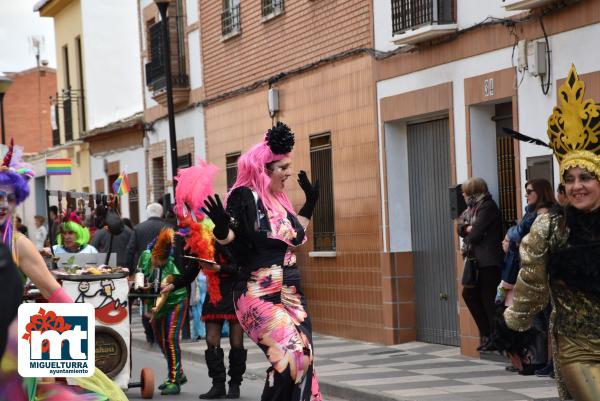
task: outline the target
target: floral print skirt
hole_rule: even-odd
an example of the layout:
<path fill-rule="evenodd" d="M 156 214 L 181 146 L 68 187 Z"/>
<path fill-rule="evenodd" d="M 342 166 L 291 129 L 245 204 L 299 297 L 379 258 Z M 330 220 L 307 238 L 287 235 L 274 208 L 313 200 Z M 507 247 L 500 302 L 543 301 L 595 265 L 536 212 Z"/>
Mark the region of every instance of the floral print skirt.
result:
<path fill-rule="evenodd" d="M 272 365 L 268 370 L 261 401 L 322 401 L 316 376 L 313 365 L 314 358 L 312 340 L 312 330 L 310 318 L 306 311 L 306 302 L 300 286 L 300 274 L 296 265 L 286 266 L 274 265 L 258 269 L 252 273 L 244 290 L 234 292 L 234 301 L 237 317 L 245 332 L 263 351 Z"/>

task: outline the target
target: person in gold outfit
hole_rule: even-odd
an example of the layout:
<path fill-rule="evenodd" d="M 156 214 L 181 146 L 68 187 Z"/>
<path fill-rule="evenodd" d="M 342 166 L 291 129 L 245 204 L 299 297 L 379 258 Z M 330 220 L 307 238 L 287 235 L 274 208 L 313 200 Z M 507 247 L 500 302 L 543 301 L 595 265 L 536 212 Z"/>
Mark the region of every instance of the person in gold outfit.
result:
<path fill-rule="evenodd" d="M 552 337 L 556 379 L 560 398 L 581 401 L 600 401 L 600 155 L 600 105 L 591 100 L 584 100 L 585 85 L 572 65 L 566 81 L 560 88 L 559 95 L 562 104 L 554 109 L 548 121 L 548 134 L 551 147 L 560 165 L 560 178 L 565 187 L 568 203 L 565 207 L 539 216 L 532 225 L 530 234 L 522 240 L 520 252 L 522 266 L 514 290 L 514 304 L 504 311 L 504 321 L 511 331 L 524 332 L 530 329 L 534 316 L 550 302 L 554 305 L 549 329 Z"/>

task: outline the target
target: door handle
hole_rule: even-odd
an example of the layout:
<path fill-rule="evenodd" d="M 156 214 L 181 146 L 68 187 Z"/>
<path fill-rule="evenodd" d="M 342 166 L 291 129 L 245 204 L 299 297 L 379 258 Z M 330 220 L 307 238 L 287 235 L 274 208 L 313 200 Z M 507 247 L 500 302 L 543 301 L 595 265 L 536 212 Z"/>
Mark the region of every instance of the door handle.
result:
<path fill-rule="evenodd" d="M 440 292 L 439 297 L 440 301 L 441 300 L 447 301 L 448 299 L 448 294 L 446 293 Z"/>

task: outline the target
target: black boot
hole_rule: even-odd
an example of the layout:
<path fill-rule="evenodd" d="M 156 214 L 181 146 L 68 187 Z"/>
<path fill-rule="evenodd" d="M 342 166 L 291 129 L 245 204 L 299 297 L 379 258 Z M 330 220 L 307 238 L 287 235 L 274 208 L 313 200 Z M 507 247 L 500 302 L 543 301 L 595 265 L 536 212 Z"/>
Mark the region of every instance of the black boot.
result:
<path fill-rule="evenodd" d="M 226 373 L 224 363 L 224 356 L 223 349 L 218 347 L 210 346 L 205 352 L 205 358 L 208 369 L 209 377 L 212 377 L 212 387 L 208 392 L 200 395 L 199 399 L 212 399 L 225 398 L 226 394 L 225 384 L 226 378 Z"/>
<path fill-rule="evenodd" d="M 229 386 L 229 390 L 227 394 L 227 398 L 232 399 L 236 399 L 240 397 L 240 386 L 243 379 L 243 375 L 246 369 L 247 350 L 242 348 L 231 348 L 229 355 L 229 371 L 228 373 L 230 377 Z"/>

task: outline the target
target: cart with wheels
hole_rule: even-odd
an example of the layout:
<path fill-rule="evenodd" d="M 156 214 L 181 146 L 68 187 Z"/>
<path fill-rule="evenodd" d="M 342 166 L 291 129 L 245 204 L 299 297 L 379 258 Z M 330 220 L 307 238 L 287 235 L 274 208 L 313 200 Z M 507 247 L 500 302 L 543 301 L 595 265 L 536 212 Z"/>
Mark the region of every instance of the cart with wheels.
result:
<path fill-rule="evenodd" d="M 61 281 L 64 289 L 76 302 L 84 302 L 92 304 L 95 308 L 96 326 L 96 366 L 117 384 L 123 390 L 133 387 L 140 387 L 142 398 L 148 399 L 153 397 L 154 389 L 154 375 L 151 368 L 143 368 L 140 375 L 140 381 L 130 381 L 132 360 L 129 306 L 129 293 L 128 270 L 116 270 L 112 272 L 104 272 L 100 269 L 95 269 L 101 274 L 69 274 L 59 271 L 54 271 L 56 278 Z M 93 257 L 94 254 L 87 255 L 77 254 L 78 257 Z"/>

